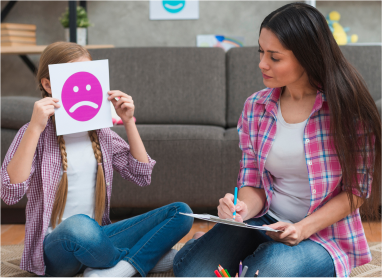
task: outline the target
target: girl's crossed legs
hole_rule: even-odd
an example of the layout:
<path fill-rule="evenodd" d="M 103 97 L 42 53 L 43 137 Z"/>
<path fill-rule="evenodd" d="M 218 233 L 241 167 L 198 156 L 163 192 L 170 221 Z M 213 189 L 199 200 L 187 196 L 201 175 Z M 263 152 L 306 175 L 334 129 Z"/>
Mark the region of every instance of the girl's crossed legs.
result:
<path fill-rule="evenodd" d="M 264 231 L 241 228 L 220 224 L 216 224 L 210 231 L 198 239 L 189 241 L 177 254 L 174 260 L 174 272 L 177 277 L 215 277 L 214 271 L 220 263 L 229 272 L 232 277 L 238 272 L 240 259 L 244 265 L 249 266 L 245 277 L 253 277 L 257 270 L 259 270 L 259 276 L 268 277 L 317 277 L 322 276 L 327 277 L 331 277 L 335 276 L 335 270 L 333 261 L 330 255 L 324 247 L 310 240 L 304 240 L 295 246 L 291 247 L 279 242 L 275 241 L 266 235 Z M 270 224 L 278 222 L 268 215 L 246 221 L 248 224 L 260 226 L 264 224 Z"/>
<path fill-rule="evenodd" d="M 46 276 L 73 276 L 86 267 L 97 268 L 109 268 L 114 266 L 121 260 L 125 260 L 135 267 L 144 278 L 166 252 L 167 252 L 184 236 L 188 233 L 192 226 L 193 218 L 179 214 L 179 212 L 188 213 L 192 212 L 188 205 L 178 202 L 156 209 L 144 214 L 105 226 L 100 226 L 94 219 L 82 214 L 75 215 L 65 220 L 44 238 L 44 259 L 46 267 Z"/>

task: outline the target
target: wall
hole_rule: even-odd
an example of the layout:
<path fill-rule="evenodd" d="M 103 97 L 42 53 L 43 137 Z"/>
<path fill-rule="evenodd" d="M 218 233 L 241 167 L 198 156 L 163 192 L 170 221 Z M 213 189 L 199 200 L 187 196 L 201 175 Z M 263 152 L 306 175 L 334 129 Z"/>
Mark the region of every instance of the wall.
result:
<path fill-rule="evenodd" d="M 341 16 L 339 23 L 344 27 L 349 27 L 350 29 L 347 33 L 348 35 L 357 34 L 359 38 L 359 43 L 374 42 L 381 42 L 381 1 L 317 1 L 317 7 L 320 12 L 326 16 L 332 11 L 338 11 Z"/>
<path fill-rule="evenodd" d="M 141 1 L 129 2 L 87 1 L 89 20 L 95 25 L 89 29 L 89 44 L 112 44 L 118 47 L 182 46 L 196 46 L 196 34 L 220 34 L 245 36 L 245 46 L 253 46 L 257 44 L 259 27 L 265 16 L 275 9 L 292 1 L 200 1 L 200 20 L 174 21 L 149 21 L 149 2 Z M 360 38 L 359 42 L 381 42 L 381 1 L 341 1 L 317 1 L 317 8 L 326 16 L 332 9 L 340 12 L 342 17 L 340 22 L 343 26 L 351 28 L 350 34 L 357 33 Z M 3 22 L 28 23 L 37 25 L 37 44 L 41 45 L 64 39 L 64 31 L 58 20 L 61 14 L 68 5 L 68 1 L 37 1 L 29 2 L 19 1 Z M 33 74 L 17 55 L 1 55 L 1 96 L 12 95 L 18 95 L 39 96 Z M 39 55 L 30 55 L 31 59 L 37 66 Z M 2 9 L 7 2 L 1 1 Z"/>

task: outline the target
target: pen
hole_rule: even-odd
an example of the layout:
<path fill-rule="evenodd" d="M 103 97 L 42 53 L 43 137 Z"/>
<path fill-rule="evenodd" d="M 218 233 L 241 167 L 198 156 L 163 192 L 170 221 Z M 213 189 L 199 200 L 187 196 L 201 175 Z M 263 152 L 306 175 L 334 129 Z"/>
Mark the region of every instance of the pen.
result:
<path fill-rule="evenodd" d="M 235 188 L 234 199 L 234 205 L 235 207 L 237 203 L 237 194 L 238 190 L 236 186 Z M 235 220 L 236 214 L 236 206 L 235 209 L 235 210 L 233 214 L 233 220 Z"/>
<path fill-rule="evenodd" d="M 244 266 L 244 268 L 240 277 L 245 277 L 246 271 L 247 273 L 248 267 L 246 266 Z"/>

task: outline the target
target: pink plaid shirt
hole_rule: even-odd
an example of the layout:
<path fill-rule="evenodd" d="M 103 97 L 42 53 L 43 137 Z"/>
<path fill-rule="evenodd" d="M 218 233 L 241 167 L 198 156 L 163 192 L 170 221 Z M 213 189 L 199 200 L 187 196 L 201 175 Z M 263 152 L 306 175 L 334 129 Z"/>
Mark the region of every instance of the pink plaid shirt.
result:
<path fill-rule="evenodd" d="M 5 157 L 1 170 L 1 198 L 7 205 L 12 205 L 18 202 L 26 192 L 28 200 L 26 207 L 26 223 L 25 244 L 20 266 L 21 269 L 41 275 L 45 275 L 45 266 L 43 254 L 43 241 L 49 224 L 56 192 L 56 186 L 58 186 L 60 170 L 62 166 L 60 153 L 54 126 L 51 120 L 48 120 L 47 126 L 40 137 L 33 160 L 30 174 L 26 181 L 11 185 L 9 176 L 7 172 L 7 166 L 15 153 L 29 124 L 24 125 L 18 132 L 13 141 Z M 122 177 L 142 186 L 150 184 L 152 170 L 156 162 L 149 157 L 149 163 L 143 163 L 138 161 L 131 155 L 129 145 L 119 136 L 114 132 L 108 128 L 97 130 L 97 133 L 103 157 L 103 165 L 106 185 L 107 187 L 107 198 L 105 210 L 102 221 L 102 225 L 106 225 L 111 224 L 109 216 L 113 176 L 113 168 L 120 173 Z"/>
<path fill-rule="evenodd" d="M 242 151 L 242 158 L 240 164 L 240 170 L 238 178 L 238 188 L 249 186 L 264 189 L 266 194 L 266 203 L 263 209 L 256 217 L 260 217 L 268 211 L 272 200 L 273 180 L 271 173 L 265 169 L 265 162 L 276 133 L 276 120 L 278 106 L 277 102 L 281 93 L 281 88 L 267 88 L 252 95 L 246 100 L 243 111 L 237 126 L 240 139 L 239 145 Z M 308 171 L 311 195 L 310 206 L 307 216 L 316 211 L 343 190 L 341 167 L 329 132 L 330 128 L 330 116 L 329 107 L 324 93 L 317 92 L 315 103 L 304 130 L 304 144 L 306 164 Z M 364 232 L 358 208 L 357 210 L 330 226 L 312 235 L 309 239 L 323 246 L 330 254 L 334 262 L 337 277 L 349 276 L 352 268 L 371 262 L 371 255 Z M 357 173 L 359 178 L 359 184 L 361 191 L 369 196 L 371 190 L 372 176 L 367 174 L 365 168 L 371 165 L 359 165 Z M 361 196 L 356 190 L 352 193 Z"/>

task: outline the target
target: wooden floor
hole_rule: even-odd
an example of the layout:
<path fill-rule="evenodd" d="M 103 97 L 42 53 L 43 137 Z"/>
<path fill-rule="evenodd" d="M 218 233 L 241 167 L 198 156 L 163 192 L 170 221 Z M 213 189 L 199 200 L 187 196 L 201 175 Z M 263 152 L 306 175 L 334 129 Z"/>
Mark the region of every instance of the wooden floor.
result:
<path fill-rule="evenodd" d="M 24 242 L 25 232 L 25 225 L 1 225 L 1 245 L 7 245 L 20 244 Z M 382 242 L 381 233 L 381 222 L 370 222 L 370 227 L 368 223 L 363 223 L 364 228 L 368 242 Z M 214 223 L 204 221 L 200 220 L 195 220 L 191 231 L 179 242 L 184 243 L 191 239 L 195 232 L 200 231 L 206 232 L 214 226 Z"/>

